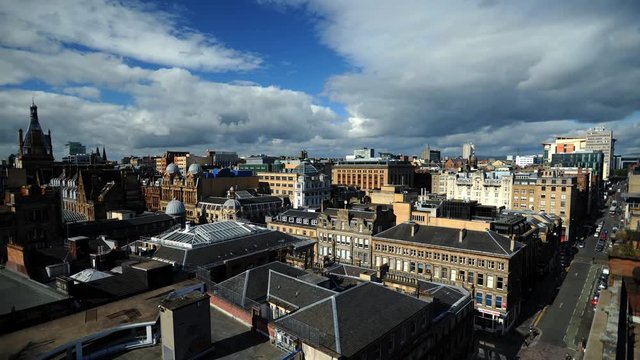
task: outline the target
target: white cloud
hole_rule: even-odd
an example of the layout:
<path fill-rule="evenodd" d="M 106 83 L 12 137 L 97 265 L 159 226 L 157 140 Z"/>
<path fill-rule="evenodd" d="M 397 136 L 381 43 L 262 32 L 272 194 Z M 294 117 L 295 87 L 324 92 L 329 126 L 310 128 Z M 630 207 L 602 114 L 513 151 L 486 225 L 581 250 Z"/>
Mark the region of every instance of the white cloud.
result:
<path fill-rule="evenodd" d="M 56 52 L 61 45 L 79 46 L 155 64 L 213 71 L 238 70 L 249 70 L 260 66 L 261 60 L 255 55 L 234 50 L 227 47 L 211 35 L 198 32 L 181 25 L 177 17 L 146 5 L 130 2 L 98 0 L 89 1 L 77 0 L 58 0 L 44 1 L 26 0 L 17 2 L 3 2 L 0 6 L 0 31 L 3 35 L 0 41 L 4 46 L 46 52 Z"/>
<path fill-rule="evenodd" d="M 81 86 L 79 87 L 69 87 L 62 89 L 63 93 L 71 95 L 75 95 L 83 98 L 92 99 L 100 99 L 100 90 L 97 88 L 89 86 Z"/>
<path fill-rule="evenodd" d="M 326 83 L 326 92 L 333 101 L 345 104 L 351 128 L 349 136 L 355 138 L 402 138 L 405 144 L 407 137 L 435 138 L 458 134 L 481 143 L 482 128 L 499 129 L 517 123 L 537 123 L 559 119 L 576 119 L 576 127 L 586 127 L 595 122 L 604 122 L 609 126 L 640 108 L 640 67 L 637 60 L 640 56 L 640 34 L 637 20 L 640 16 L 640 2 L 625 2 L 615 5 L 579 0 L 558 2 L 554 0 L 503 2 L 403 1 L 399 2 L 322 0 L 299 1 L 273 0 L 276 7 L 286 4 L 304 7 L 316 21 L 316 28 L 322 41 L 355 66 L 355 71 L 334 76 Z M 522 138 L 524 148 L 543 140 L 539 139 L 525 145 Z M 620 148 L 632 145 L 620 140 Z"/>

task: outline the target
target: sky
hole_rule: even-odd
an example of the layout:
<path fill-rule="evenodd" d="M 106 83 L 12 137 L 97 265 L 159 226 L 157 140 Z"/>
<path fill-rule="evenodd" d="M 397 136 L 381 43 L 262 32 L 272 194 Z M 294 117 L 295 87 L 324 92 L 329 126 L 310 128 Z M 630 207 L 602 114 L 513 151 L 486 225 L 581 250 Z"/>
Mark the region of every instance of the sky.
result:
<path fill-rule="evenodd" d="M 306 148 L 310 156 L 343 157 L 359 147 L 372 147 L 379 151 L 416 155 L 427 145 L 450 156 L 460 155 L 462 143 L 473 142 L 479 155 L 541 154 L 541 143 L 560 135 L 578 135 L 591 127 L 604 126 L 614 131 L 617 154 L 640 153 L 640 14 L 640 2 L 634 0 L 604 1 L 582 0 L 379 1 L 371 0 L 331 0 L 137 1 L 23 0 L 0 2 L 0 158 L 17 152 L 18 128 L 28 128 L 30 101 L 37 103 L 41 126 L 52 131 L 55 157 L 61 159 L 66 141 L 79 141 L 90 149 L 104 145 L 111 160 L 130 155 L 157 155 L 167 150 L 185 150 L 202 155 L 207 149 L 252 154 L 293 155 Z"/>

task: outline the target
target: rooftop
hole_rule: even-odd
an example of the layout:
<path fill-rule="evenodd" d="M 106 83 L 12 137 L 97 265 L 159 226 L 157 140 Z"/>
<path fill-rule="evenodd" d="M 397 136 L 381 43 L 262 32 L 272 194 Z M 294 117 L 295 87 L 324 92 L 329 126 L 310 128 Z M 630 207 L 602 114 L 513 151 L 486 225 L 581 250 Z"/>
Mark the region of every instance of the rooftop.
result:
<path fill-rule="evenodd" d="M 195 247 L 211 245 L 215 243 L 233 239 L 240 237 L 267 231 L 266 229 L 234 221 L 224 221 L 194 226 L 184 229 L 178 229 L 162 235 L 152 238 L 152 241 L 159 243 L 166 246 L 191 249 Z"/>
<path fill-rule="evenodd" d="M 0 314 L 5 314 L 11 312 L 13 308 L 17 311 L 61 300 L 67 297 L 59 293 L 43 284 L 34 281 L 6 269 L 0 269 L 0 292 L 2 295 L 0 298 Z"/>
<path fill-rule="evenodd" d="M 456 229 L 433 226 L 428 226 L 411 223 L 406 222 L 395 226 L 374 236 L 376 238 L 416 243 L 421 243 L 443 248 L 454 248 L 466 251 L 486 253 L 494 255 L 505 256 L 511 256 L 516 253 L 526 245 L 516 242 L 513 250 L 510 249 L 511 243 L 511 239 L 507 237 L 490 230 L 482 231 L 467 230 L 460 242 L 460 229 Z M 412 236 L 412 227 L 415 227 L 414 233 Z"/>

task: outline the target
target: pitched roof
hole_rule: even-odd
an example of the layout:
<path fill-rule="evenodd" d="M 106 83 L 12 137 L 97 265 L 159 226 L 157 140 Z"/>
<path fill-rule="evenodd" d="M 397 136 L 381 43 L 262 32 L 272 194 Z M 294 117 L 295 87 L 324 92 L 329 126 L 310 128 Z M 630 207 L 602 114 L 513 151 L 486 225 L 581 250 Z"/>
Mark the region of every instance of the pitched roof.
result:
<path fill-rule="evenodd" d="M 376 238 L 426 244 L 436 247 L 445 248 L 453 248 L 468 251 L 486 253 L 501 256 L 506 256 L 510 257 L 526 245 L 516 241 L 513 252 L 510 248 L 511 244 L 511 239 L 505 236 L 490 230 L 482 231 L 466 230 L 466 234 L 460 242 L 459 237 L 460 229 L 456 229 L 441 227 L 420 225 L 412 223 L 403 223 L 397 225 L 374 236 Z M 412 236 L 412 226 L 416 227 L 414 234 Z"/>
<path fill-rule="evenodd" d="M 429 303 L 375 284 L 367 282 L 310 305 L 297 311 L 276 320 L 275 325 L 311 344 L 325 347 L 341 356 L 350 357 L 419 312 L 428 307 Z"/>
<path fill-rule="evenodd" d="M 290 310 L 296 310 L 307 306 L 336 294 L 335 292 L 307 282 L 303 280 L 299 277 L 297 278 L 269 270 L 269 275 L 267 295 L 267 300 Z"/>
<path fill-rule="evenodd" d="M 245 298 L 257 302 L 265 301 L 267 297 L 269 282 L 269 276 L 270 272 L 275 272 L 295 277 L 301 276 L 307 274 L 304 270 L 293 267 L 280 262 L 273 262 L 248 270 L 224 281 L 216 285 L 216 289 L 223 289 L 217 294 L 226 298 L 241 306 L 246 306 Z"/>

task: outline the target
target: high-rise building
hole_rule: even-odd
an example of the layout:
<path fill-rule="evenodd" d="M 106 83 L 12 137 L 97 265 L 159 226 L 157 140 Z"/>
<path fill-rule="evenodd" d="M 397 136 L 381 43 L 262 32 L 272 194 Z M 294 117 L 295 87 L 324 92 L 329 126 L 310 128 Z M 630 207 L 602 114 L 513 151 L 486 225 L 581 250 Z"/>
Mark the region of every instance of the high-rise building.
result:
<path fill-rule="evenodd" d="M 429 145 L 426 145 L 426 146 L 421 153 L 420 158 L 421 159 L 428 163 L 433 162 L 438 164 L 441 160 L 441 152 L 438 150 L 432 150 Z"/>
<path fill-rule="evenodd" d="M 468 159 L 473 155 L 475 154 L 475 145 L 472 143 L 464 143 L 462 149 L 462 155 L 463 159 Z"/>
<path fill-rule="evenodd" d="M 604 155 L 603 168 L 603 179 L 608 179 L 611 172 L 613 161 L 615 139 L 613 137 L 613 132 L 603 127 L 597 127 L 587 131 L 586 138 L 586 151 L 602 151 Z"/>
<path fill-rule="evenodd" d="M 69 142 L 65 144 L 65 148 L 64 155 L 71 155 L 86 154 L 86 146 L 83 145 L 79 142 Z"/>

